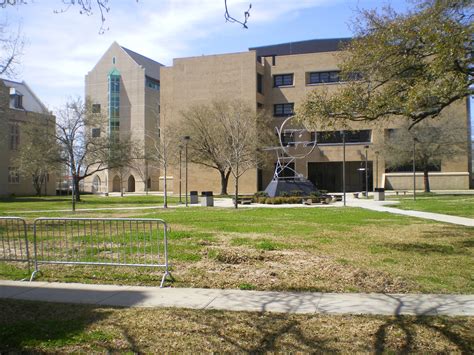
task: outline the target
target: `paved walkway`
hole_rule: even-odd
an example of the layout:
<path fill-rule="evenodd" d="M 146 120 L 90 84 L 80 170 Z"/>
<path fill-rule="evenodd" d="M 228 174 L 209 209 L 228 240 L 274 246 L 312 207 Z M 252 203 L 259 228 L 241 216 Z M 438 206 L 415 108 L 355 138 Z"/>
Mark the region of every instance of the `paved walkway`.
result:
<path fill-rule="evenodd" d="M 465 217 L 461 217 L 436 213 L 411 210 L 404 210 L 392 207 L 387 207 L 387 205 L 393 205 L 399 203 L 395 201 L 378 201 L 359 199 L 360 200 L 354 199 L 348 201 L 347 206 L 358 207 L 375 211 L 384 212 L 426 219 L 442 222 L 466 226 L 474 227 L 474 219 L 469 218 Z"/>
<path fill-rule="evenodd" d="M 88 285 L 84 284 L 10 281 L 0 281 L 0 298 L 68 303 L 77 303 L 110 306 L 135 307 L 175 307 L 195 309 L 212 309 L 216 310 L 295 313 L 398 315 L 429 315 L 474 316 L 474 295 L 395 294 L 354 294 L 278 292 L 185 288 L 169 288 L 105 285 Z"/>

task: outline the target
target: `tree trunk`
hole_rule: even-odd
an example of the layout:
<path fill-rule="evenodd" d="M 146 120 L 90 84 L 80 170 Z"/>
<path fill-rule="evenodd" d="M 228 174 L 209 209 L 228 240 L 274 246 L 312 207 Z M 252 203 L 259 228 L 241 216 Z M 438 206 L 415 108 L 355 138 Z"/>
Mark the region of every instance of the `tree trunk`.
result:
<path fill-rule="evenodd" d="M 73 180 L 75 196 L 75 201 L 79 202 L 81 200 L 80 197 L 79 182 L 80 182 L 77 176 L 73 176 Z"/>
<path fill-rule="evenodd" d="M 168 202 L 167 201 L 167 164 L 164 164 L 164 203 L 163 207 L 165 208 L 169 207 L 167 205 Z"/>
<path fill-rule="evenodd" d="M 236 167 L 235 176 L 235 207 L 237 210 L 238 206 L 238 189 L 239 171 L 239 166 L 237 162 Z"/>
<path fill-rule="evenodd" d="M 238 179 L 240 178 L 236 177 L 235 178 L 235 197 L 234 206 L 237 210 L 238 206 Z"/>
<path fill-rule="evenodd" d="M 429 174 L 428 169 L 425 168 L 424 171 L 424 192 L 430 192 L 430 191 Z"/>
<path fill-rule="evenodd" d="M 230 170 L 226 172 L 224 171 L 219 170 L 219 172 L 221 176 L 221 190 L 220 194 L 222 195 L 226 195 L 228 194 L 227 189 L 229 176 L 230 174 Z"/>
<path fill-rule="evenodd" d="M 36 196 L 41 196 L 42 182 L 41 177 L 38 175 L 33 175 L 32 178 L 33 185 L 36 193 Z"/>

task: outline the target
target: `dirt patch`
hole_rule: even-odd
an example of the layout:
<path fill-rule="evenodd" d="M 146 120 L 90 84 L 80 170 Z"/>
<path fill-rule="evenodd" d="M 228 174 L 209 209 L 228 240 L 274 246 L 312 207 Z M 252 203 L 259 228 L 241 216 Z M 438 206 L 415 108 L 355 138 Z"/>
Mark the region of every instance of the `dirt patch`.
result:
<path fill-rule="evenodd" d="M 346 292 L 382 292 L 399 293 L 412 292 L 417 288 L 407 281 L 380 271 L 372 270 L 366 270 L 339 262 L 331 257 L 316 256 L 309 253 L 297 251 L 258 251 L 251 248 L 225 246 L 221 245 L 206 248 L 203 252 L 203 258 L 198 262 L 192 264 L 184 263 L 176 263 L 174 275 L 177 280 L 176 286 L 188 286 L 210 288 L 238 288 L 244 285 L 250 285 L 257 290 L 284 290 Z"/>

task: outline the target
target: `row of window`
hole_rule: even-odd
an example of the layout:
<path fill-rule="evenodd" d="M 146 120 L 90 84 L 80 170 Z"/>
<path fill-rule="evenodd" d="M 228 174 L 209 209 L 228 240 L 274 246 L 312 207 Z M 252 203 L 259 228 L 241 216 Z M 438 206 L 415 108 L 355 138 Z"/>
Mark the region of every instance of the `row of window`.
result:
<path fill-rule="evenodd" d="M 311 72 L 307 73 L 306 78 L 306 84 L 309 85 L 316 84 L 333 83 L 342 81 L 340 75 L 339 76 L 340 71 L 324 71 L 320 72 Z M 294 84 L 294 76 L 293 72 L 288 74 L 279 74 L 273 76 L 273 87 L 291 86 L 295 85 Z"/>
<path fill-rule="evenodd" d="M 310 141 L 319 144 L 342 144 L 344 139 L 343 134 L 339 131 L 320 131 L 316 132 L 312 131 L 314 132 L 310 132 L 311 136 Z M 351 131 L 345 131 L 345 143 L 370 143 L 372 130 L 353 130 Z M 289 146 L 294 145 L 296 140 L 293 132 L 284 132 L 282 135 L 282 144 L 285 146 Z"/>

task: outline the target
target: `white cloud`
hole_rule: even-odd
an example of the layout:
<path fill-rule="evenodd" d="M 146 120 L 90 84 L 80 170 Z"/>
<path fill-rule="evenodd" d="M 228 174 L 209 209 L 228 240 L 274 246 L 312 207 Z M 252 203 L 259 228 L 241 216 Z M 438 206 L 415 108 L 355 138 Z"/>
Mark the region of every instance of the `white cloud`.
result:
<path fill-rule="evenodd" d="M 28 42 L 23 59 L 21 79 L 26 81 L 43 101 L 51 107 L 58 107 L 67 96 L 82 95 L 84 88 L 84 75 L 91 69 L 114 40 L 124 46 L 165 64 L 171 64 L 172 58 L 187 55 L 199 55 L 199 43 L 222 31 L 232 33 L 237 25 L 224 26 L 224 2 L 217 0 L 141 0 L 137 3 L 133 0 L 117 2 L 111 2 L 111 11 L 107 15 L 107 26 L 111 29 L 104 34 L 99 36 L 100 20 L 98 14 L 91 16 L 79 16 L 77 8 L 71 8 L 67 13 L 53 14 L 59 7 L 60 1 L 39 1 L 14 9 L 7 10 L 10 21 L 22 18 L 23 30 Z M 253 0 L 250 20 L 253 27 L 270 22 L 306 9 L 334 2 L 329 0 Z M 249 0 L 230 0 L 228 9 L 234 17 L 240 18 L 248 6 Z"/>

